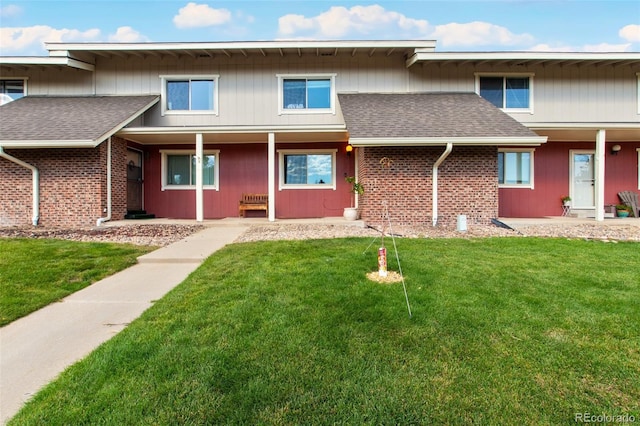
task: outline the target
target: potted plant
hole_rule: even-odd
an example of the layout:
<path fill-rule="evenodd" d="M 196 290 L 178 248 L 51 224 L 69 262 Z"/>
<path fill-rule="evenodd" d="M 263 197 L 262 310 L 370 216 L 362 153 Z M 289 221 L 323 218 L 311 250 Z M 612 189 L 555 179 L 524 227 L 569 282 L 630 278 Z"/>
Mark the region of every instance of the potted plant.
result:
<path fill-rule="evenodd" d="M 563 205 L 564 206 L 570 206 L 571 198 L 570 196 L 564 196 L 561 198 Z"/>
<path fill-rule="evenodd" d="M 351 206 L 344 208 L 344 214 L 345 219 L 350 220 L 356 220 L 358 215 L 357 209 L 355 206 L 355 194 L 361 195 L 364 193 L 364 189 L 363 185 L 357 182 L 355 176 L 349 176 L 344 178 L 351 186 L 349 191 L 352 195 L 351 196 Z"/>
<path fill-rule="evenodd" d="M 619 204 L 617 205 L 616 206 L 617 216 L 620 217 L 628 217 L 630 213 L 629 208 L 627 205 L 623 204 Z"/>

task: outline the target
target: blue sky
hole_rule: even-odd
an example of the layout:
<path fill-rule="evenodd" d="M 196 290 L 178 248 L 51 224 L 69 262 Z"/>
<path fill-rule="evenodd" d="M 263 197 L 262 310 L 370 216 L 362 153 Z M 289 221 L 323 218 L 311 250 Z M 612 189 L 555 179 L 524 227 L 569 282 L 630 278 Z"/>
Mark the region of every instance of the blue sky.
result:
<path fill-rule="evenodd" d="M 509 0 L 388 1 L 290 0 L 286 1 L 248 0 L 225 1 L 123 0 L 0 0 L 0 56 L 45 55 L 44 41 L 86 42 L 244 41 L 294 39 L 331 40 L 422 39 L 437 40 L 437 51 L 493 51 L 516 50 L 558 51 L 640 51 L 640 0 L 541 0 L 537 1 Z"/>

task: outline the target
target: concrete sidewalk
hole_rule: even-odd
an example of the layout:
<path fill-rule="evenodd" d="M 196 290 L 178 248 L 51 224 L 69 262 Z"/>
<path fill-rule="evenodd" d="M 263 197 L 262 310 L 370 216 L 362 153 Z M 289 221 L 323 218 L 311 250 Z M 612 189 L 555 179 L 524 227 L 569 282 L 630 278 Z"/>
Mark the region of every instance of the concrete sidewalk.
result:
<path fill-rule="evenodd" d="M 209 227 L 182 240 L 140 257 L 138 264 L 94 284 L 40 310 L 0 328 L 0 423 L 4 424 L 15 415 L 28 399 L 70 365 L 86 356 L 98 346 L 119 332 L 188 276 L 211 254 L 234 240 L 246 230 L 247 226 L 235 226 Z"/>

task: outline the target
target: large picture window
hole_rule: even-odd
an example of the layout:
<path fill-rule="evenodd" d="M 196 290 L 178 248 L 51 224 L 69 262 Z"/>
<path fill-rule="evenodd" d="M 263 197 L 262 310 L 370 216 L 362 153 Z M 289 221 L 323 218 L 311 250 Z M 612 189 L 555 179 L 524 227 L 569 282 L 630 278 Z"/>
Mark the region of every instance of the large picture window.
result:
<path fill-rule="evenodd" d="M 218 114 L 218 76 L 206 75 L 202 76 L 161 76 L 162 80 L 162 100 L 163 114 Z"/>
<path fill-rule="evenodd" d="M 315 113 L 319 112 L 334 113 L 335 109 L 335 74 L 324 74 L 322 75 L 278 75 L 279 94 L 278 94 L 280 114 L 299 113 Z"/>
<path fill-rule="evenodd" d="M 162 151 L 162 189 L 194 189 L 196 184 L 196 177 L 197 163 L 195 153 L 187 151 Z M 218 151 L 205 151 L 202 162 L 203 180 L 203 185 L 205 189 L 218 189 Z"/>
<path fill-rule="evenodd" d="M 312 151 L 284 150 L 279 152 L 280 158 L 280 189 L 295 188 L 309 189 L 310 188 L 328 188 L 335 189 L 335 159 L 336 151 Z"/>
<path fill-rule="evenodd" d="M 498 182 L 500 187 L 513 187 L 517 188 L 521 187 L 533 189 L 534 184 L 533 177 L 533 159 L 534 149 L 500 149 L 498 153 Z"/>
<path fill-rule="evenodd" d="M 3 105 L 17 99 L 22 98 L 25 94 L 25 79 L 0 79 L 0 105 Z"/>
<path fill-rule="evenodd" d="M 532 112 L 532 75 L 477 75 L 476 91 L 482 97 L 490 102 L 495 106 L 499 108 L 511 111 L 521 111 Z"/>

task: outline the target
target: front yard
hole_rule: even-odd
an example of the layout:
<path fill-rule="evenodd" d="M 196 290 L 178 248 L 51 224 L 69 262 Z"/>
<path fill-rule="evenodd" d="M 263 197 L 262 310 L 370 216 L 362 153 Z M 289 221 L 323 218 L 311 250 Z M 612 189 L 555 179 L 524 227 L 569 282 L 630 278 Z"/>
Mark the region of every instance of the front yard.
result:
<path fill-rule="evenodd" d="M 365 274 L 377 268 L 375 245 L 365 252 L 371 240 L 364 238 L 326 240 L 263 242 L 230 245 L 213 255 L 189 278 L 118 335 L 62 375 L 31 400 L 10 424 L 468 424 L 547 424 L 572 423 L 580 413 L 633 416 L 640 420 L 640 251 L 637 243 L 607 243 L 594 241 L 530 238 L 444 239 L 402 239 L 397 241 L 413 316 L 409 318 L 401 284 L 379 284 L 366 279 Z M 398 270 L 388 239 L 390 270 Z"/>

